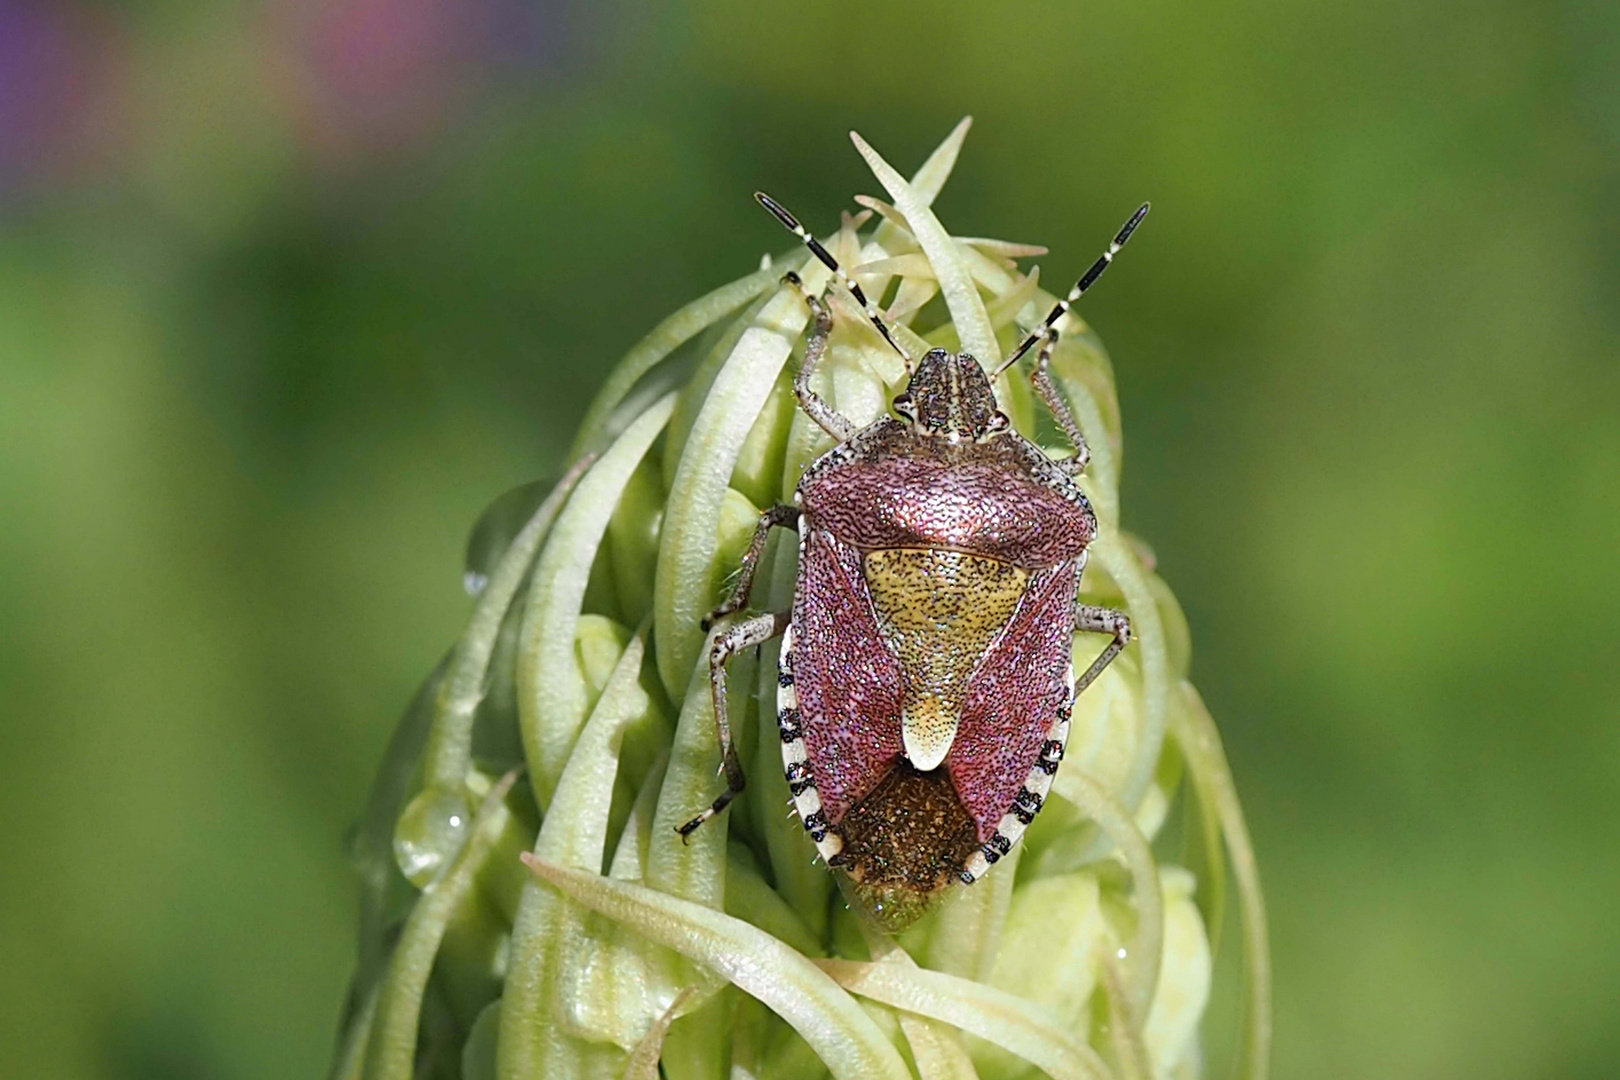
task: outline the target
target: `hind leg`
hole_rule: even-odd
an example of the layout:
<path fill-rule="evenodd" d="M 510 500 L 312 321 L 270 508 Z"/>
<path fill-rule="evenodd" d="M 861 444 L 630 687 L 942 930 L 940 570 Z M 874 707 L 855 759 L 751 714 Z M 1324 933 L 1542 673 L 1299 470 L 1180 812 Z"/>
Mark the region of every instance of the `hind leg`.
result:
<path fill-rule="evenodd" d="M 684 839 L 704 823 L 725 809 L 745 787 L 746 777 L 736 750 L 729 722 L 725 666 L 731 657 L 783 633 L 790 620 L 790 614 L 785 612 L 754 615 L 724 627 L 714 635 L 709 654 L 709 667 L 717 732 L 721 750 L 722 768 L 728 786 L 707 809 L 676 829 Z"/>

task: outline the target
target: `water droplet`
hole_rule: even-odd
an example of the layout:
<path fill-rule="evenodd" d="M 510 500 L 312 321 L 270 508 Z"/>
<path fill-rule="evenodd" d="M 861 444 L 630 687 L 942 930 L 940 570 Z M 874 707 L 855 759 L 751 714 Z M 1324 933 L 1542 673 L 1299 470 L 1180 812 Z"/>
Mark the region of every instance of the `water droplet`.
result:
<path fill-rule="evenodd" d="M 446 788 L 428 788 L 417 794 L 405 808 L 396 825 L 393 844 L 395 859 L 402 873 L 414 885 L 420 888 L 432 881 L 447 860 L 453 856 L 464 840 L 470 813 L 465 796 L 458 790 Z"/>
<path fill-rule="evenodd" d="M 499 495 L 485 507 L 471 531 L 466 545 L 463 584 L 468 594 L 477 597 L 487 585 L 490 574 L 515 537 L 529 521 L 544 500 L 556 486 L 555 480 L 543 479 L 519 485 Z"/>
<path fill-rule="evenodd" d="M 1117 958 L 1120 960 L 1125 960 L 1128 954 L 1126 948 L 1121 947 L 1117 951 Z"/>

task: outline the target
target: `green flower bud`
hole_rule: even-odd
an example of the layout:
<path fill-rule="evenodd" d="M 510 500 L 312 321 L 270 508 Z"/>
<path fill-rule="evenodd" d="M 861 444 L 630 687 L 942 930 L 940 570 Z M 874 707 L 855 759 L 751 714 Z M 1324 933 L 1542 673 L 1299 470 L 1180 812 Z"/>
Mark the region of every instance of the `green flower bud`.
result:
<path fill-rule="evenodd" d="M 402 721 L 351 847 L 365 885 L 359 961 L 334 1067 L 335 1077 L 531 1080 L 574 1077 L 715 1080 L 725 1077 L 1182 1078 L 1203 1075 L 1202 1032 L 1230 870 L 1242 916 L 1246 984 L 1244 1076 L 1265 1076 L 1270 1012 L 1264 917 L 1252 852 L 1216 730 L 1189 682 L 1190 638 L 1185 617 L 1146 544 L 1120 530 L 1121 421 L 1112 366 L 1095 333 L 1068 314 L 1050 371 L 1092 450 L 1083 485 L 1100 519 L 1080 598 L 1129 611 L 1135 640 L 1075 704 L 1066 759 L 1025 839 L 976 884 L 959 888 L 894 939 L 846 909 L 799 823 L 789 818 L 776 729 L 776 641 L 735 657 L 727 669 L 729 727 L 750 782 L 736 802 L 685 840 L 674 829 L 718 794 L 716 724 L 701 620 L 729 591 L 763 508 L 789 499 L 806 464 L 833 444 L 799 407 L 792 383 L 805 354 L 806 304 L 779 280 L 792 269 L 816 292 L 830 285 L 826 268 L 796 249 L 670 315 L 625 356 L 585 415 L 563 480 L 521 487 L 495 501 L 473 529 L 464 573 L 475 604 L 467 629 Z M 1056 300 L 1016 260 L 1044 249 L 949 235 L 930 209 L 967 133 L 964 122 L 908 182 L 856 140 L 893 204 L 872 199 L 823 243 L 887 309 L 893 335 L 914 356 L 932 345 L 964 349 L 988 364 L 1014 346 Z M 834 331 L 813 388 L 858 425 L 883 415 L 906 379 L 905 366 L 833 282 Z M 1017 428 L 1061 458 L 1073 451 L 1015 370 L 997 382 L 998 402 Z M 793 601 L 798 545 L 772 534 L 757 565 L 752 605 L 781 612 Z M 1106 639 L 1077 633 L 1076 662 L 1098 655 Z"/>

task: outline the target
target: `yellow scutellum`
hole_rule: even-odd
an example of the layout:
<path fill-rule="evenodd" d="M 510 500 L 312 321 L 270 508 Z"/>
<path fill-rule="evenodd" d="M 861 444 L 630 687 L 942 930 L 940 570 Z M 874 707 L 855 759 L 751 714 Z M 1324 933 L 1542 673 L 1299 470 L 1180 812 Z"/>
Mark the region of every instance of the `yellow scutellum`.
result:
<path fill-rule="evenodd" d="M 805 465 L 832 444 L 796 406 L 790 382 L 802 354 L 807 308 L 779 279 L 790 269 L 819 291 L 830 275 L 798 248 L 671 314 L 625 356 L 587 412 L 561 483 L 527 486 L 496 501 L 474 529 L 466 578 L 478 600 L 467 630 L 425 686 L 394 737 L 351 850 L 363 881 L 360 957 L 332 1075 L 380 1080 L 458 1076 L 468 1080 L 807 1078 L 1190 1078 L 1206 1074 L 1200 1031 L 1232 866 L 1242 926 L 1245 1028 L 1238 1076 L 1264 1080 L 1269 1038 L 1269 965 L 1256 866 L 1215 726 L 1189 682 L 1187 624 L 1145 545 L 1119 530 L 1120 426 L 1112 369 L 1096 337 L 1076 316 L 1065 317 L 1052 372 L 1092 448 L 1085 486 L 1102 529 L 1080 589 L 1086 601 L 1126 607 L 1138 639 L 1077 703 L 1067 755 L 1046 808 L 1011 855 L 893 941 L 873 932 L 847 910 L 788 805 L 775 734 L 775 644 L 730 665 L 733 728 L 751 781 L 745 795 L 683 845 L 673 828 L 716 795 L 718 756 L 699 619 L 723 596 L 762 507 L 789 497 Z M 888 197 L 868 197 L 824 243 L 886 309 L 897 341 L 914 355 L 934 345 L 965 349 L 991 367 L 1054 303 L 1028 259 L 1045 248 L 950 234 L 931 210 L 969 129 L 965 119 L 908 181 L 857 135 L 854 141 Z M 906 377 L 902 362 L 835 285 L 828 293 L 837 322 L 818 390 L 857 424 L 879 417 Z M 756 607 L 783 610 L 792 598 L 797 549 L 777 539 L 767 548 L 754 594 Z M 1031 438 L 1052 431 L 1016 370 L 996 387 L 1005 412 Z"/>

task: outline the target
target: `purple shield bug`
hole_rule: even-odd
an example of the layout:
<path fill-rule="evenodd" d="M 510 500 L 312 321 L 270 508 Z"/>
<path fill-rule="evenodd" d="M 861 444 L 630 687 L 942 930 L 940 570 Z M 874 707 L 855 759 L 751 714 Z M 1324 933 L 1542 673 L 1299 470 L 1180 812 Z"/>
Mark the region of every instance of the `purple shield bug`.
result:
<path fill-rule="evenodd" d="M 898 346 L 878 311 L 820 243 L 774 200 L 758 193 L 759 202 L 802 240 L 863 308 L 872 324 L 906 361 L 909 384 L 892 402 L 894 413 L 859 429 L 811 389 L 811 378 L 827 347 L 833 319 L 821 297 L 804 292 L 814 321 L 795 387 L 800 406 L 839 443 L 807 466 L 790 504 L 763 513 L 732 594 L 704 625 L 722 624 L 710 647 L 709 661 L 727 790 L 679 831 L 685 836 L 728 805 L 746 782 L 729 730 L 724 669 L 730 656 L 782 634 L 777 700 L 784 767 L 795 807 L 823 859 L 840 874 L 845 890 L 880 928 L 894 933 L 918 917 L 953 881 L 972 883 L 1010 850 L 1041 808 L 1064 752 L 1073 702 L 1128 643 L 1131 629 L 1125 613 L 1077 603 L 1078 584 L 1098 522 L 1075 480 L 1089 460 L 1086 442 L 1047 372 L 1061 315 L 1099 278 L 1149 210 L 1145 203 L 1064 298 L 992 375 L 971 355 L 934 349 L 915 362 Z M 993 380 L 1039 343 L 1031 383 L 1077 452 L 1059 461 L 1013 430 L 994 397 Z M 772 527 L 796 527 L 800 535 L 797 585 L 791 612 L 741 615 Z M 1114 639 L 1077 679 L 1070 659 L 1074 630 L 1109 633 Z"/>

